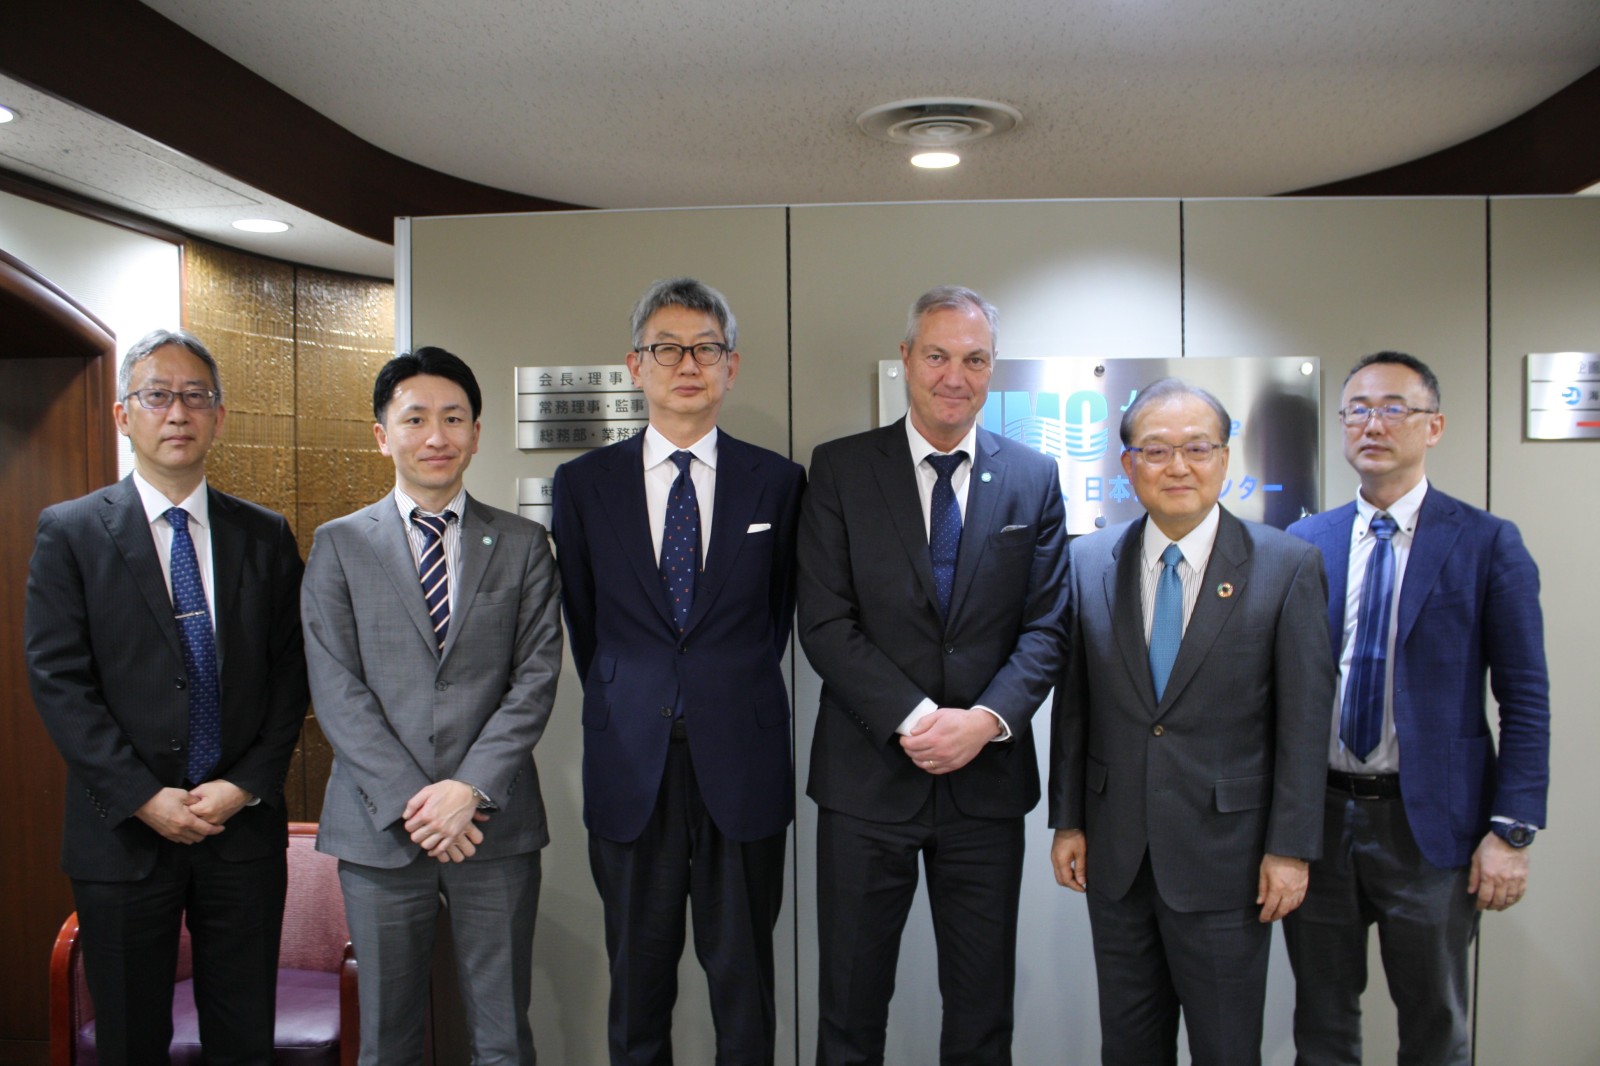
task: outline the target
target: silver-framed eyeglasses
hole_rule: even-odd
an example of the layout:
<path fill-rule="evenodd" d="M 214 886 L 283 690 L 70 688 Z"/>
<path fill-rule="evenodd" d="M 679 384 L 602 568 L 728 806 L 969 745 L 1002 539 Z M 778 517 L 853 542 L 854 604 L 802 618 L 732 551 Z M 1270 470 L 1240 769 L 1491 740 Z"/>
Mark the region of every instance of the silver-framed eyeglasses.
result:
<path fill-rule="evenodd" d="M 1165 467 L 1180 451 L 1188 465 L 1204 465 L 1210 462 L 1220 450 L 1226 449 L 1227 445 L 1204 440 L 1188 441 L 1177 447 L 1162 443 L 1155 443 L 1141 447 L 1127 447 L 1126 451 L 1134 454 L 1147 465 L 1153 467 Z"/>
<path fill-rule="evenodd" d="M 152 388 L 131 391 L 121 398 L 125 404 L 129 398 L 137 398 L 141 406 L 148 410 L 164 410 L 170 408 L 176 400 L 180 400 L 184 407 L 194 410 L 208 410 L 217 407 L 221 394 L 215 390 L 197 389 L 177 390 Z"/>
<path fill-rule="evenodd" d="M 1387 425 L 1398 425 L 1415 413 L 1431 414 L 1438 413 L 1437 409 L 1417 408 L 1402 404 L 1391 404 L 1376 406 L 1370 406 L 1363 404 L 1351 404 L 1338 412 L 1342 424 L 1348 427 L 1365 427 L 1374 416 Z"/>
<path fill-rule="evenodd" d="M 689 346 L 673 343 L 659 343 L 640 346 L 637 351 L 650 354 L 658 364 L 664 367 L 677 366 L 682 360 L 686 352 L 691 353 L 696 363 L 702 366 L 708 367 L 716 365 L 729 351 L 727 345 L 719 342 L 701 342 Z"/>

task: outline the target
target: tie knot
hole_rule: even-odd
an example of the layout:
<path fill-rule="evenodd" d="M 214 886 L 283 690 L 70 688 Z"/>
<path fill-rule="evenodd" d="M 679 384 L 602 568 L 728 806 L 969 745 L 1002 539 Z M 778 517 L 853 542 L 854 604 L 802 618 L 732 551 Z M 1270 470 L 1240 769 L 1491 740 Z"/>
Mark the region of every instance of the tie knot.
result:
<path fill-rule="evenodd" d="M 966 458 L 966 452 L 958 451 L 948 455 L 930 454 L 926 457 L 926 461 L 935 471 L 939 479 L 947 481 L 951 479 L 955 471 Z"/>
<path fill-rule="evenodd" d="M 1370 531 L 1381 540 L 1390 540 L 1398 530 L 1398 524 L 1389 514 L 1380 512 L 1375 516 L 1370 525 Z"/>
<path fill-rule="evenodd" d="M 1168 545 L 1160 557 L 1161 561 L 1165 566 L 1175 568 L 1179 562 L 1183 560 L 1183 554 L 1175 542 Z"/>
<path fill-rule="evenodd" d="M 691 461 L 694 457 L 692 452 L 685 450 L 679 450 L 672 453 L 670 457 L 671 461 L 676 465 L 680 473 L 686 475 L 689 473 Z"/>
<path fill-rule="evenodd" d="M 455 516 L 453 512 L 447 511 L 440 515 L 431 515 L 425 514 L 418 508 L 413 510 L 411 518 L 431 539 L 439 539 L 443 537 L 449 521 L 453 520 Z"/>
<path fill-rule="evenodd" d="M 167 510 L 164 515 L 168 522 L 170 527 L 176 530 L 187 528 L 189 517 L 188 513 L 184 508 L 175 506 Z"/>

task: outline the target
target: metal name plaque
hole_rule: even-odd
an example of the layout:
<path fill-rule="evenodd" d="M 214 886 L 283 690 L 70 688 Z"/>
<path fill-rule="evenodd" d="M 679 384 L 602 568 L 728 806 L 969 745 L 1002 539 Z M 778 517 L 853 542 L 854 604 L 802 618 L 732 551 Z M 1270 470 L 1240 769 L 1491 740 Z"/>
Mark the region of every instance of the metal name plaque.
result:
<path fill-rule="evenodd" d="M 516 411 L 516 447 L 523 450 L 596 448 L 642 433 L 648 423 L 645 399 L 641 390 L 633 386 L 625 366 L 613 365 L 521 367 L 515 369 Z"/>
<path fill-rule="evenodd" d="M 1236 516 L 1282 527 L 1321 508 L 1320 443 L 1321 378 L 1319 360 L 1287 358 L 1108 359 L 997 359 L 979 425 L 1051 456 L 1058 464 L 1069 534 L 1077 535 L 1139 516 L 1144 512 L 1121 465 L 1120 419 L 1143 386 L 1170 374 L 1210 391 L 1223 403 L 1232 418 L 1229 465 L 1219 499 Z M 907 412 L 903 365 L 898 359 L 879 363 L 879 425 L 887 425 Z"/>
<path fill-rule="evenodd" d="M 1600 352 L 1559 352 L 1554 353 L 1530 353 L 1525 356 L 1525 438 L 1529 440 L 1600 440 Z"/>
<path fill-rule="evenodd" d="M 521 516 L 540 523 L 548 530 L 552 526 L 553 514 L 553 477 L 524 477 L 517 479 L 516 488 L 517 513 Z"/>

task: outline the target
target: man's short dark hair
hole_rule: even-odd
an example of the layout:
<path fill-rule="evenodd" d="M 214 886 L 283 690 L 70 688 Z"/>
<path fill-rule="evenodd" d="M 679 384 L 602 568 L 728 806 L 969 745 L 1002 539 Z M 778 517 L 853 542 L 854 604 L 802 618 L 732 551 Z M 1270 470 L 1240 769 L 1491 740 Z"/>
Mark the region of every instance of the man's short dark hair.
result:
<path fill-rule="evenodd" d="M 655 281 L 641 297 L 632 310 L 630 320 L 633 350 L 637 351 L 643 342 L 645 326 L 650 318 L 658 311 L 666 307 L 681 307 L 691 311 L 708 314 L 716 319 L 724 335 L 724 340 L 729 350 L 736 350 L 738 331 L 737 322 L 725 297 L 718 291 L 693 278 L 679 277 Z"/>
<path fill-rule="evenodd" d="M 1131 446 L 1135 423 L 1142 410 L 1151 403 L 1180 396 L 1191 396 L 1203 400 L 1215 413 L 1219 421 L 1221 439 L 1218 443 L 1228 445 L 1231 433 L 1231 417 L 1222 403 L 1210 391 L 1190 384 L 1177 377 L 1166 377 L 1157 380 L 1139 391 L 1137 396 L 1124 413 L 1120 425 L 1120 437 L 1124 448 Z"/>
<path fill-rule="evenodd" d="M 1343 385 L 1347 386 L 1352 378 L 1361 370 L 1371 365 L 1397 365 L 1411 370 L 1419 376 L 1429 394 L 1431 407 L 1438 410 L 1441 406 L 1441 395 L 1438 379 L 1429 366 L 1418 358 L 1403 352 L 1385 350 L 1366 355 L 1359 360 L 1346 376 Z"/>
<path fill-rule="evenodd" d="M 380 369 L 375 382 L 373 396 L 373 408 L 376 422 L 383 423 L 395 390 L 404 380 L 423 374 L 444 378 L 459 385 L 466 394 L 470 404 L 473 420 L 478 421 L 481 411 L 481 391 L 472 370 L 463 360 L 445 349 L 429 346 L 396 356 Z"/>

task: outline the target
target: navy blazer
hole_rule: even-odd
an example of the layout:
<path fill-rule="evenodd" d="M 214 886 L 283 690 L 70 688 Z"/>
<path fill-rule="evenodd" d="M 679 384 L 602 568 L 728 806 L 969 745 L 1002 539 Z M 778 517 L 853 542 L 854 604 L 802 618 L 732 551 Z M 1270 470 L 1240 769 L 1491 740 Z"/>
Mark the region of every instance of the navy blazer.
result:
<path fill-rule="evenodd" d="M 62 867 L 74 879 L 132 882 L 153 870 L 161 838 L 133 814 L 162 788 L 183 786 L 189 721 L 186 669 L 173 607 L 142 501 L 130 478 L 77 499 L 52 506 L 40 515 L 27 586 L 26 652 L 35 705 L 68 767 Z M 222 727 L 222 756 L 214 774 L 248 791 L 261 801 L 238 811 L 208 845 L 228 860 L 256 859 L 288 846 L 282 787 L 307 708 L 307 681 L 298 610 L 302 564 L 291 532 L 283 516 L 211 488 L 208 492 Z"/>
<path fill-rule="evenodd" d="M 1450 497 L 1430 486 L 1424 497 L 1401 587 L 1393 682 L 1394 719 L 1399 741 L 1401 789 L 1409 823 L 1423 856 L 1440 869 L 1468 864 L 1493 815 L 1545 826 L 1548 779 L 1549 702 L 1538 571 L 1514 524 Z M 1342 652 L 1350 545 L 1357 506 L 1353 503 L 1295 522 L 1288 531 L 1320 547 L 1328 569 L 1331 651 L 1336 665 Z M 1499 708 L 1500 751 L 1497 759 L 1487 720 L 1484 681 L 1486 671 Z"/>
<path fill-rule="evenodd" d="M 795 534 L 806 473 L 796 462 L 718 431 L 715 499 L 709 502 L 710 537 L 685 632 L 679 637 L 654 554 L 644 486 L 642 434 L 561 464 L 555 475 L 553 532 L 563 584 L 563 603 L 574 661 L 583 684 L 583 776 L 585 824 L 595 835 L 621 843 L 638 839 L 656 803 L 677 706 L 681 703 L 688 726 L 688 744 L 702 798 L 716 826 L 730 840 L 749 843 L 784 831 L 794 815 L 789 696 L 781 666 L 793 624 Z"/>
<path fill-rule="evenodd" d="M 800 536 L 799 635 L 808 658 L 823 680 L 807 789 L 819 806 L 882 823 L 910 819 L 927 800 L 935 779 L 904 754 L 895 729 L 924 697 L 946 707 L 988 706 L 1009 725 L 1012 742 L 988 744 L 969 764 L 948 776 L 950 792 L 960 810 L 971 817 L 1019 818 L 1037 803 L 1040 791 L 1031 720 L 1054 683 L 1064 657 L 1067 560 L 1063 505 L 1056 463 L 1035 450 L 979 428 L 947 620 L 939 612 L 923 512 L 903 418 L 889 426 L 819 445 L 814 453 Z"/>

